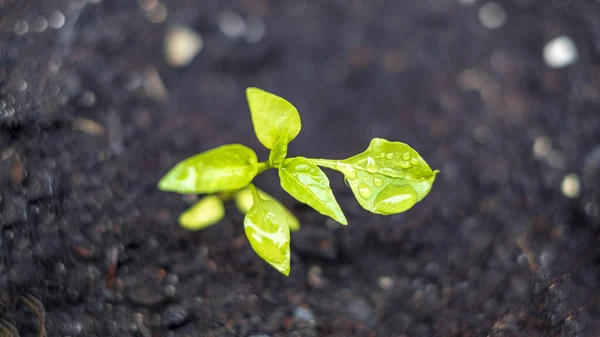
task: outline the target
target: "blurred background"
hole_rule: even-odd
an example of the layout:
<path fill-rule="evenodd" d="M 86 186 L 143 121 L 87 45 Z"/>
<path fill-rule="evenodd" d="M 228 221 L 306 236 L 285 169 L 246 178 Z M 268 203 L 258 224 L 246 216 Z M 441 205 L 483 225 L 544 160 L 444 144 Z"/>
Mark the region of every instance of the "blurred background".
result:
<path fill-rule="evenodd" d="M 594 336 L 600 333 L 600 184 L 600 2 L 591 0 L 296 0 L 284 1 L 262 0 L 0 0 L 0 335 L 5 336 L 390 336 Z M 202 232 L 187 232 L 177 225 L 177 215 L 198 198 L 157 191 L 156 181 L 179 160 L 219 145 L 238 142 L 255 148 L 263 161 L 269 155 L 255 138 L 245 98 L 245 87 L 257 86 L 290 100 L 300 112 L 304 129 L 290 145 L 290 156 L 344 158 L 365 150 L 373 136 L 409 143 L 440 174 L 430 195 L 406 213 L 385 217 L 362 210 L 337 172 L 330 172 L 332 187 L 350 222 L 343 229 L 284 194 L 273 171 L 260 176 L 258 184 L 294 211 L 304 226 L 292 236 L 292 271 L 286 279 L 252 252 L 243 231 L 242 216 L 231 206 L 224 221 Z"/>

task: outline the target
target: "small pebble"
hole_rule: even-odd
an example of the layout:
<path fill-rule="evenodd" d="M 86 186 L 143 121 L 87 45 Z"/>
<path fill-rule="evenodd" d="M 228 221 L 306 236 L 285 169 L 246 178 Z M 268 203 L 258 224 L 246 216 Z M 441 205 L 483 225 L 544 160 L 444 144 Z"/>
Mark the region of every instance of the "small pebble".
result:
<path fill-rule="evenodd" d="M 171 297 L 175 295 L 176 293 L 176 287 L 173 285 L 168 285 L 164 287 L 164 291 L 165 295 Z"/>
<path fill-rule="evenodd" d="M 247 24 L 245 20 L 238 14 L 234 12 L 230 11 L 223 11 L 218 17 L 218 24 L 219 28 L 223 34 L 231 38 L 238 38 L 244 35 L 247 29 Z"/>
<path fill-rule="evenodd" d="M 162 315 L 161 325 L 165 328 L 171 329 L 179 327 L 185 324 L 189 319 L 189 314 L 186 308 L 180 305 L 173 305 L 166 308 Z"/>
<path fill-rule="evenodd" d="M 326 284 L 326 280 L 323 278 L 322 273 L 322 269 L 318 266 L 311 266 L 309 269 L 307 276 L 307 282 L 312 288 L 317 289 L 323 288 Z"/>
<path fill-rule="evenodd" d="M 562 68 L 573 64 L 577 61 L 579 56 L 577 48 L 574 42 L 567 36 L 563 35 L 554 39 L 547 43 L 543 50 L 543 54 L 544 60 L 547 66 L 554 69 Z"/>
<path fill-rule="evenodd" d="M 551 147 L 551 143 L 548 137 L 537 137 L 534 141 L 533 150 L 534 156 L 538 158 L 543 158 L 547 156 L 550 152 L 552 148 Z"/>
<path fill-rule="evenodd" d="M 45 17 L 41 16 L 40 16 L 33 22 L 31 26 L 32 30 L 38 33 L 40 33 L 46 30 L 48 26 L 48 21 Z"/>
<path fill-rule="evenodd" d="M 309 321 L 314 320 L 314 316 L 311 310 L 307 308 L 300 306 L 299 306 L 295 309 L 294 314 L 294 319 L 298 320 L 299 321 Z"/>
<path fill-rule="evenodd" d="M 364 324 L 369 325 L 373 323 L 374 315 L 373 309 L 369 303 L 363 298 L 355 298 L 348 303 L 347 308 L 347 312 L 351 318 L 361 322 Z"/>
<path fill-rule="evenodd" d="M 142 284 L 138 284 L 133 286 L 128 290 L 127 295 L 128 299 L 132 302 L 136 304 L 148 306 L 152 306 L 160 304 L 166 300 L 165 296 L 159 291 L 152 287 L 147 287 Z"/>
<path fill-rule="evenodd" d="M 571 174 L 567 174 L 563 179 L 562 183 L 561 184 L 561 190 L 564 195 L 569 198 L 575 198 L 579 197 L 580 191 L 580 181 L 577 175 L 572 173 Z"/>
<path fill-rule="evenodd" d="M 187 26 L 177 25 L 169 28 L 166 33 L 164 48 L 165 57 L 168 64 L 174 67 L 180 67 L 188 65 L 203 48 L 203 40 L 201 35 Z"/>
<path fill-rule="evenodd" d="M 544 251 L 540 256 L 540 261 L 543 267 L 549 267 L 552 263 L 554 260 L 554 255 L 552 252 L 548 251 Z"/>
<path fill-rule="evenodd" d="M 23 35 L 27 33 L 29 29 L 29 26 L 27 22 L 23 20 L 19 20 L 16 24 L 14 30 L 15 34 L 19 35 Z"/>
<path fill-rule="evenodd" d="M 379 287 L 383 290 L 388 290 L 392 288 L 394 284 L 394 282 L 392 278 L 388 276 L 383 276 L 378 279 L 378 283 Z"/>
<path fill-rule="evenodd" d="M 48 22 L 48 26 L 54 29 L 59 29 L 63 27 L 66 19 L 63 13 L 59 11 L 56 11 L 49 17 Z"/>
<path fill-rule="evenodd" d="M 490 2 L 483 5 L 480 9 L 478 13 L 478 17 L 481 24 L 485 27 L 489 29 L 496 29 L 502 26 L 506 20 L 507 16 L 502 6 L 495 2 Z"/>

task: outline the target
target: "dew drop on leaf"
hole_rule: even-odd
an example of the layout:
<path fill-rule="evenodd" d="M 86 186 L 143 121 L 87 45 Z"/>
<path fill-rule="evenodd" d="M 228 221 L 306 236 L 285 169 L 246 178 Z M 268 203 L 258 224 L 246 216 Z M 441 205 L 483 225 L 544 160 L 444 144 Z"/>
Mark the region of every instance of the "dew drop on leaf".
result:
<path fill-rule="evenodd" d="M 365 168 L 368 172 L 373 173 L 377 172 L 378 168 L 377 164 L 374 158 L 368 157 L 367 160 L 367 164 L 366 162 Z"/>
<path fill-rule="evenodd" d="M 410 154 L 407 152 L 402 155 L 402 159 L 407 160 L 411 159 L 410 158 Z"/>
<path fill-rule="evenodd" d="M 404 161 L 400 163 L 400 166 L 403 168 L 408 168 L 412 165 L 407 161 Z"/>
<path fill-rule="evenodd" d="M 344 172 L 345 176 L 348 180 L 352 180 L 356 179 L 356 174 L 357 174 L 355 169 L 353 168 L 346 168 Z"/>
<path fill-rule="evenodd" d="M 385 157 L 387 157 L 385 158 L 389 160 L 393 159 L 394 155 L 394 153 L 387 153 Z"/>
<path fill-rule="evenodd" d="M 374 186 L 379 187 L 383 185 L 383 180 L 379 178 L 374 178 L 373 182 Z"/>
<path fill-rule="evenodd" d="M 386 157 L 386 153 L 385 152 L 381 152 L 383 153 L 380 153 L 379 157 L 382 158 Z"/>
<path fill-rule="evenodd" d="M 359 192 L 359 195 L 364 199 L 368 199 L 371 195 L 371 189 L 365 184 L 360 183 L 358 188 Z"/>
<path fill-rule="evenodd" d="M 417 158 L 412 158 L 410 162 L 412 165 L 416 165 L 415 166 L 419 164 L 419 162 Z"/>

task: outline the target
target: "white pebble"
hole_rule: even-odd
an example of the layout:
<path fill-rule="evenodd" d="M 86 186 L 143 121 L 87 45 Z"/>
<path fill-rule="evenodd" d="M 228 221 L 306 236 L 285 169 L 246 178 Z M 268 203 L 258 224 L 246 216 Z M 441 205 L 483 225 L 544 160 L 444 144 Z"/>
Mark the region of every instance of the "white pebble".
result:
<path fill-rule="evenodd" d="M 381 289 L 384 290 L 388 290 L 392 288 L 394 284 L 394 282 L 392 278 L 388 276 L 381 276 L 378 280 L 378 284 Z"/>
<path fill-rule="evenodd" d="M 27 22 L 23 20 L 19 20 L 15 25 L 14 32 L 18 35 L 23 35 L 27 33 L 29 29 L 29 26 Z"/>
<path fill-rule="evenodd" d="M 46 30 L 48 26 L 48 22 L 46 18 L 42 16 L 40 16 L 32 23 L 31 27 L 35 32 L 40 33 Z"/>
<path fill-rule="evenodd" d="M 248 42 L 253 43 L 259 42 L 265 35 L 266 31 L 266 27 L 265 22 L 258 18 L 250 18 L 247 25 L 248 27 L 244 35 L 244 39 Z"/>
<path fill-rule="evenodd" d="M 546 137 L 537 137 L 534 141 L 534 142 L 533 148 L 534 156 L 538 158 L 543 158 L 547 156 L 550 152 L 551 150 L 551 144 L 550 140 Z"/>
<path fill-rule="evenodd" d="M 580 192 L 580 181 L 577 175 L 572 173 L 571 174 L 567 174 L 563 179 L 561 186 L 561 190 L 563 194 L 567 197 L 572 198 L 576 198 L 579 196 Z"/>
<path fill-rule="evenodd" d="M 574 42 L 568 36 L 560 36 L 548 42 L 544 48 L 543 53 L 544 60 L 547 66 L 554 69 L 562 68 L 573 64 L 577 61 L 579 56 L 577 48 Z"/>
<path fill-rule="evenodd" d="M 247 28 L 247 24 L 245 20 L 238 14 L 234 12 L 230 11 L 224 11 L 219 15 L 218 20 L 218 26 L 222 33 L 231 38 L 238 38 L 245 34 Z"/>
<path fill-rule="evenodd" d="M 59 29 L 63 27 L 66 19 L 63 13 L 59 11 L 55 11 L 49 18 L 48 23 L 49 27 L 53 28 L 54 29 Z"/>
<path fill-rule="evenodd" d="M 201 35 L 190 28 L 185 26 L 174 26 L 167 29 L 164 48 L 165 56 L 168 64 L 175 67 L 187 66 L 201 50 L 203 46 L 203 40 Z"/>
<path fill-rule="evenodd" d="M 496 29 L 502 26 L 506 20 L 507 16 L 503 8 L 498 4 L 494 2 L 489 2 L 481 7 L 478 13 L 478 17 L 481 24 L 485 27 L 489 29 Z"/>

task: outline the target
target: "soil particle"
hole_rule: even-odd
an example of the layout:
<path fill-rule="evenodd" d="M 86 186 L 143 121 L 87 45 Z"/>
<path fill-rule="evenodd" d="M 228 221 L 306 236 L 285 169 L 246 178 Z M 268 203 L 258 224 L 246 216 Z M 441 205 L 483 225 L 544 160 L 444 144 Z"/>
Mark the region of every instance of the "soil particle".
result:
<path fill-rule="evenodd" d="M 162 316 L 161 325 L 166 328 L 173 329 L 181 326 L 185 324 L 189 319 L 189 312 L 184 306 L 180 305 L 171 305 L 164 310 L 161 316 Z"/>
<path fill-rule="evenodd" d="M 362 298 L 353 298 L 348 304 L 346 310 L 347 314 L 353 319 L 358 321 L 366 325 L 370 325 L 374 324 L 374 318 L 375 320 L 374 312 L 372 307 L 366 299 Z"/>

